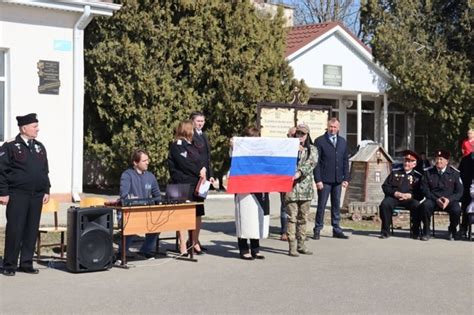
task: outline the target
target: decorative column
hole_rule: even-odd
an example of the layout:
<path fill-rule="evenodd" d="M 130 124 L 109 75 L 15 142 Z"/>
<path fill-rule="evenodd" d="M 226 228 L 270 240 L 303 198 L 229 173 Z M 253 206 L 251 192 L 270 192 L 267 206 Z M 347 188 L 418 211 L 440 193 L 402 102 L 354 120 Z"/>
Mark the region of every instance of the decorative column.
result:
<path fill-rule="evenodd" d="M 357 144 L 359 145 L 362 140 L 362 95 L 363 94 L 359 93 L 357 95 Z"/>
<path fill-rule="evenodd" d="M 388 151 L 389 153 L 389 142 L 388 123 L 388 108 L 389 104 L 388 100 L 388 96 L 385 92 L 383 96 L 384 97 L 383 106 L 383 146 L 387 153 Z"/>

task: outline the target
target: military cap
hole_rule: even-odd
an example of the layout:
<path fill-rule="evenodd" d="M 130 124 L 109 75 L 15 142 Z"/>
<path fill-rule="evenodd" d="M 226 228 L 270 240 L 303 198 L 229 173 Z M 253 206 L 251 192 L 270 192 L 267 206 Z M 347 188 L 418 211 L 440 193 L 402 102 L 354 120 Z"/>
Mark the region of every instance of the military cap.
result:
<path fill-rule="evenodd" d="M 417 153 L 413 151 L 409 150 L 404 150 L 402 153 L 403 157 L 410 160 L 418 160 L 420 159 Z"/>
<path fill-rule="evenodd" d="M 442 157 L 448 160 L 449 160 L 450 156 L 450 153 L 447 151 L 440 149 L 435 152 L 435 157 Z"/>
<path fill-rule="evenodd" d="M 19 127 L 33 123 L 37 123 L 38 121 L 36 113 L 31 113 L 24 116 L 16 116 L 16 117 L 18 124 Z"/>
<path fill-rule="evenodd" d="M 296 132 L 301 132 L 305 134 L 308 134 L 309 132 L 309 128 L 307 124 L 301 123 L 303 124 L 299 124 L 296 128 Z"/>

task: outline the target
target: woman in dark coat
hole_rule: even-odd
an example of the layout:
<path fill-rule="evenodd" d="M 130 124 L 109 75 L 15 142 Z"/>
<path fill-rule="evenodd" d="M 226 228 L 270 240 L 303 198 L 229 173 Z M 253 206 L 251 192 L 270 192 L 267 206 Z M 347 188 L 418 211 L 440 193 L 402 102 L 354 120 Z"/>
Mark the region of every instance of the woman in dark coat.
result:
<path fill-rule="evenodd" d="M 191 121 L 187 120 L 180 123 L 176 129 L 174 140 L 170 146 L 168 161 L 168 165 L 171 178 L 171 183 L 180 184 L 190 184 L 192 199 L 199 202 L 205 201 L 203 199 L 195 196 L 192 193 L 197 185 L 200 178 L 206 179 L 206 167 L 204 166 L 198 150 L 192 143 L 193 133 L 193 125 Z M 204 205 L 198 205 L 196 208 L 196 228 L 193 232 L 194 250 L 197 254 L 201 254 L 202 250 L 199 241 L 199 235 L 201 224 L 201 218 L 204 214 Z M 185 231 L 179 231 L 180 253 L 183 255 L 187 253 L 187 248 L 185 240 Z"/>

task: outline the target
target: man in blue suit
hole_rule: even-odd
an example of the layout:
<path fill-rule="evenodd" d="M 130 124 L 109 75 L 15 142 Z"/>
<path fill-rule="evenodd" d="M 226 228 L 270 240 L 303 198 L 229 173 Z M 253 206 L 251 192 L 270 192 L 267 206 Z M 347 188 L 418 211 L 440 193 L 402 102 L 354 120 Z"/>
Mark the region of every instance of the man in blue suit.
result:
<path fill-rule="evenodd" d="M 319 154 L 318 162 L 314 171 L 314 175 L 318 192 L 318 203 L 315 222 L 314 233 L 314 239 L 319 241 L 321 231 L 324 225 L 324 214 L 329 195 L 331 196 L 331 222 L 333 229 L 333 237 L 344 239 L 349 238 L 343 232 L 339 224 L 340 220 L 340 200 L 342 187 L 346 188 L 350 180 L 347 145 L 346 140 L 338 135 L 340 124 L 338 118 L 331 118 L 328 122 L 327 132 L 316 139 L 315 144 Z"/>

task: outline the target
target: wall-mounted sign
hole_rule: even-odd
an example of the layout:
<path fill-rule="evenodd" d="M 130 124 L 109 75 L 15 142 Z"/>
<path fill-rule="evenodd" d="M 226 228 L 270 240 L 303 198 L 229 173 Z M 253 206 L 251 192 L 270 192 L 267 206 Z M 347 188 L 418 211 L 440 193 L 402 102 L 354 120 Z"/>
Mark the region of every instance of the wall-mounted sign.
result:
<path fill-rule="evenodd" d="M 323 65 L 323 85 L 330 86 L 342 86 L 342 66 L 332 65 Z"/>
<path fill-rule="evenodd" d="M 37 64 L 39 80 L 38 92 L 41 94 L 59 94 L 60 81 L 59 78 L 59 62 L 55 61 L 40 60 Z"/>

